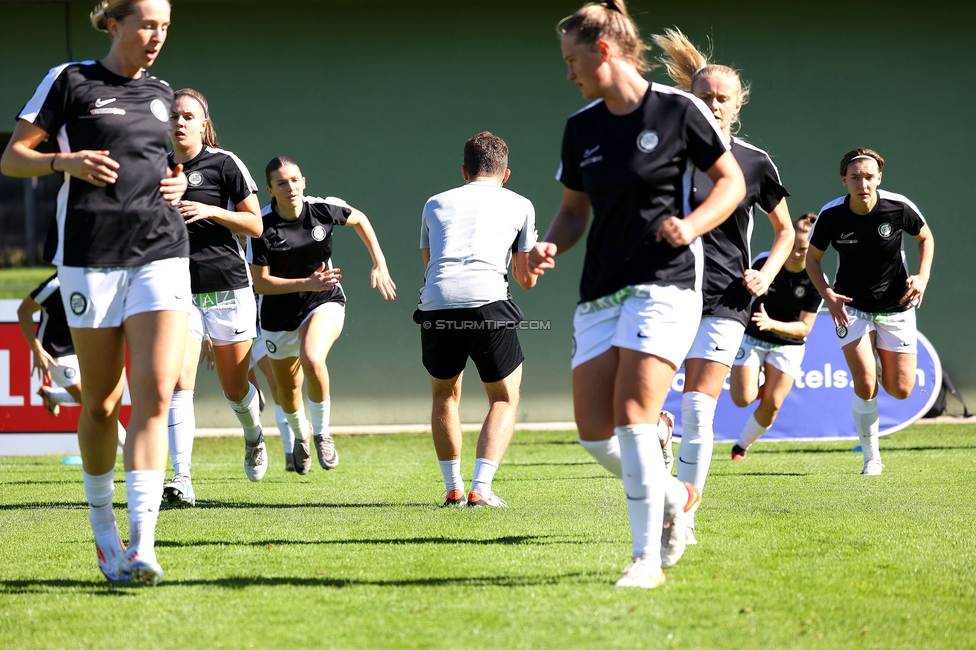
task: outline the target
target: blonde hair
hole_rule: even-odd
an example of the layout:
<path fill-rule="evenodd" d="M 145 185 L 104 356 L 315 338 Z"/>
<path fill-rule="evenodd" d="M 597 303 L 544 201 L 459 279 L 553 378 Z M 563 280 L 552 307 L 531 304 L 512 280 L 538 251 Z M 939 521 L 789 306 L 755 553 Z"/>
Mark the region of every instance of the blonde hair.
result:
<path fill-rule="evenodd" d="M 198 102 L 203 109 L 203 116 L 206 122 L 202 135 L 202 142 L 204 146 L 219 148 L 220 146 L 212 119 L 210 115 L 208 102 L 202 93 L 191 88 L 184 88 L 174 92 L 174 101 L 183 96 L 191 98 Z"/>
<path fill-rule="evenodd" d="M 637 26 L 627 11 L 624 0 L 604 0 L 598 3 L 588 3 L 575 12 L 558 23 L 556 29 L 560 36 L 570 36 L 577 43 L 594 49 L 598 41 L 603 40 L 613 43 L 619 48 L 621 57 L 630 63 L 642 74 L 654 68 L 647 60 L 645 55 L 651 48 L 641 39 Z"/>
<path fill-rule="evenodd" d="M 108 20 L 111 18 L 121 21 L 128 16 L 135 13 L 135 6 L 141 0 L 100 0 L 90 14 L 91 23 L 96 30 L 108 33 Z"/>
<path fill-rule="evenodd" d="M 709 62 L 712 52 L 703 53 L 678 29 L 665 29 L 664 35 L 652 35 L 652 40 L 665 53 L 657 59 L 666 67 L 668 74 L 681 90 L 692 93 L 695 82 L 700 79 L 716 77 L 730 78 L 736 81 L 740 101 L 743 105 L 748 102 L 750 95 L 750 88 L 747 83 L 743 83 L 737 70 L 728 66 Z M 738 113 L 733 119 L 733 133 L 739 129 Z"/>

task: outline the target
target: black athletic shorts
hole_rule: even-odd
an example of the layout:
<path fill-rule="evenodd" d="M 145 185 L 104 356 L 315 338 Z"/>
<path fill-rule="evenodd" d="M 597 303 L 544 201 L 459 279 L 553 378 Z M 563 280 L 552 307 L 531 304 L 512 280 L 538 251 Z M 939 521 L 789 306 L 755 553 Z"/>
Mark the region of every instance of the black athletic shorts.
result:
<path fill-rule="evenodd" d="M 424 366 L 432 377 L 443 380 L 451 379 L 463 371 L 469 357 L 474 361 L 482 381 L 488 383 L 500 381 L 511 374 L 524 360 L 517 333 L 516 325 L 524 319 L 521 310 L 510 299 L 487 304 L 481 307 L 427 311 L 417 310 L 414 315 L 414 321 L 421 325 L 421 337 Z"/>

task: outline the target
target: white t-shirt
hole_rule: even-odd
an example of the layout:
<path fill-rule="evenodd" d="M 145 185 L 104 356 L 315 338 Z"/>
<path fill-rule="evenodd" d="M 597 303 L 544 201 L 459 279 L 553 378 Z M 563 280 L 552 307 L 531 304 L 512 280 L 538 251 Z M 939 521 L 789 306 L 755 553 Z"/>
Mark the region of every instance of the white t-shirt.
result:
<path fill-rule="evenodd" d="M 427 267 L 419 307 L 423 311 L 477 307 L 509 298 L 507 274 L 512 252 L 530 252 L 537 241 L 534 207 L 529 200 L 492 182 L 473 182 L 431 197 L 424 207 L 419 248 L 430 248 L 430 262 Z"/>

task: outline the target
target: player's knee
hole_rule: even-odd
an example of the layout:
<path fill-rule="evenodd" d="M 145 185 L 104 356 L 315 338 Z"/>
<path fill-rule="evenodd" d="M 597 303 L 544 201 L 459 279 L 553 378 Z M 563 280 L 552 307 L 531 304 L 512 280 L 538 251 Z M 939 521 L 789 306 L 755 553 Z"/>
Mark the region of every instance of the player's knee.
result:
<path fill-rule="evenodd" d="M 884 387 L 890 396 L 898 400 L 903 400 L 908 398 L 912 393 L 914 386 L 914 382 L 899 382 L 890 387 Z"/>
<path fill-rule="evenodd" d="M 755 398 L 751 399 L 743 392 L 730 392 L 730 396 L 733 402 L 736 406 L 741 408 L 749 406 Z"/>

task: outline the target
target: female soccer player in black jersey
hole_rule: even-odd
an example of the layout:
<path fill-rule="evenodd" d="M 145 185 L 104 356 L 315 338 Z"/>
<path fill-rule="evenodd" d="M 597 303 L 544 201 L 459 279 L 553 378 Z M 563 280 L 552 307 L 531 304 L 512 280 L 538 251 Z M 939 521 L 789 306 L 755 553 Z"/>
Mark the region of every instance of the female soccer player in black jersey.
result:
<path fill-rule="evenodd" d="M 261 480 L 267 468 L 267 457 L 260 424 L 258 392 L 248 381 L 248 357 L 256 327 L 256 307 L 248 266 L 237 235 L 260 236 L 262 227 L 257 187 L 242 161 L 232 153 L 220 148 L 207 99 L 196 90 L 187 88 L 177 91 L 170 117 L 173 151 L 170 155 L 170 166 L 182 165 L 189 185 L 178 207 L 185 220 L 190 242 L 190 274 L 193 308 L 190 315 L 189 332 L 182 370 L 172 400 L 169 413 L 169 442 L 175 477 L 164 488 L 164 497 L 170 504 L 192 506 L 195 502 L 190 470 L 195 424 L 193 395 L 202 339 L 206 334 L 213 345 L 213 356 L 218 377 L 226 399 L 243 427 L 245 436 L 244 471 L 250 480 Z"/>
<path fill-rule="evenodd" d="M 660 412 L 676 369 L 688 351 L 701 316 L 701 248 L 699 236 L 724 221 L 746 194 L 742 174 L 705 105 L 691 94 L 647 82 L 641 75 L 648 67 L 637 28 L 620 0 L 586 5 L 561 23 L 563 56 L 568 66 L 568 77 L 592 103 L 569 118 L 564 133 L 559 180 L 564 184 L 562 204 L 547 234 L 530 255 L 532 271 L 542 273 L 555 267 L 554 257 L 575 245 L 586 231 L 592 207 L 594 217 L 588 236 L 579 304 L 574 321 L 573 383 L 575 414 L 582 444 L 604 467 L 624 480 L 633 540 L 633 560 L 617 585 L 653 588 L 665 581 L 662 569 L 677 561 L 684 549 L 684 521 L 698 504 L 698 489 L 675 479 L 666 471 L 657 431 Z M 704 169 L 715 188 L 693 212 L 686 211 L 685 175 L 692 166 Z"/>
<path fill-rule="evenodd" d="M 879 428 L 877 358 L 881 366 L 881 383 L 888 394 L 897 399 L 906 399 L 914 388 L 917 363 L 917 339 L 915 309 L 920 306 L 927 286 L 934 254 L 934 241 L 931 230 L 916 206 L 904 196 L 880 190 L 884 160 L 878 153 L 869 149 L 859 148 L 845 153 L 840 165 L 840 175 L 849 193 L 823 206 L 811 233 L 807 261 L 807 271 L 833 317 L 837 335 L 852 375 L 854 390 L 852 410 L 865 461 L 861 474 L 878 476 L 882 471 L 878 440 Z M 919 268 L 917 274 L 909 275 L 903 249 L 903 233 L 908 233 L 918 241 Z M 830 244 L 836 249 L 839 260 L 833 288 L 828 283 L 821 267 L 822 256 Z"/>
<path fill-rule="evenodd" d="M 372 257 L 371 283 L 386 300 L 395 299 L 396 290 L 374 231 L 366 215 L 333 196 L 324 199 L 304 196 L 306 183 L 297 162 L 279 155 L 266 166 L 266 178 L 273 201 L 263 209 L 263 235 L 248 241 L 248 260 L 252 265 L 255 290 L 261 295 L 260 318 L 262 333 L 278 389 L 280 402 L 294 434 L 293 461 L 297 473 L 304 474 L 311 470 L 309 428 L 302 406 L 303 373 L 308 382 L 308 398 L 312 429 L 319 462 L 324 469 L 336 468 L 339 459 L 329 428 L 331 404 L 327 355 L 342 330 L 345 311 L 345 296 L 339 283 L 340 269 L 331 267 L 332 233 L 334 226 L 350 225 L 354 227 Z"/>
<path fill-rule="evenodd" d="M 85 486 L 100 568 L 109 581 L 135 580 L 154 585 L 164 573 L 155 556 L 154 538 L 164 476 L 167 412 L 184 353 L 190 293 L 187 233 L 176 205 L 187 184 L 179 165 L 171 172 L 167 165 L 168 122 L 173 100 L 172 88 L 147 73 L 164 43 L 170 23 L 170 6 L 166 0 L 103 0 L 92 14 L 92 25 L 111 36 L 111 50 L 102 60 L 63 64 L 52 69 L 23 110 L 0 165 L 3 174 L 27 177 L 56 172 L 65 175 L 56 216 L 58 242 L 52 261 L 57 267 L 63 299 L 84 382 L 79 430 Z M 129 380 L 132 410 L 124 457 L 131 544 L 127 552 L 119 537 L 112 508 L 112 499 L 119 409 L 126 347 L 131 361 Z M 61 152 L 51 155 L 33 150 L 48 136 L 55 136 Z"/>
<path fill-rule="evenodd" d="M 741 107 L 748 99 L 749 88 L 743 85 L 737 72 L 730 67 L 711 63 L 679 30 L 666 30 L 664 35 L 653 36 L 654 41 L 665 53 L 660 59 L 679 88 L 694 94 L 705 102 L 712 114 L 742 171 L 746 182 L 746 195 L 729 218 L 702 237 L 705 257 L 702 316 L 694 342 L 685 361 L 685 381 L 682 400 L 682 435 L 678 458 L 678 478 L 693 483 L 703 492 L 711 459 L 714 439 L 713 422 L 718 399 L 740 344 L 747 320 L 752 297 L 764 295 L 792 249 L 794 233 L 785 199 L 789 194 L 781 183 L 777 169 L 765 152 L 732 135 L 732 126 L 737 122 Z M 754 210 L 757 206 L 768 214 L 775 235 L 769 254 L 760 270 L 752 270 L 750 246 Z M 695 208 L 710 193 L 712 184 L 706 173 L 695 169 L 690 207 Z M 693 516 L 688 529 L 689 543 L 695 543 Z"/>

